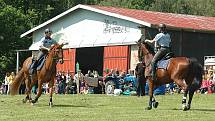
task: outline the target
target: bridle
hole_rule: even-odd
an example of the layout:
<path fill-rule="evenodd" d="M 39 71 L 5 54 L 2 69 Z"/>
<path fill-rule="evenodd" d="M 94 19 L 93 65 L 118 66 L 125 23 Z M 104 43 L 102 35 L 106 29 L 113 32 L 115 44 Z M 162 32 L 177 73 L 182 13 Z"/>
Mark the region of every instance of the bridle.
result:
<path fill-rule="evenodd" d="M 63 63 L 63 50 L 61 45 L 53 45 L 55 46 L 51 48 L 49 52 L 49 54 L 53 54 L 53 55 L 52 59 L 57 62 L 60 61 L 60 63 Z M 60 56 L 59 57 L 59 55 L 60 55 Z"/>

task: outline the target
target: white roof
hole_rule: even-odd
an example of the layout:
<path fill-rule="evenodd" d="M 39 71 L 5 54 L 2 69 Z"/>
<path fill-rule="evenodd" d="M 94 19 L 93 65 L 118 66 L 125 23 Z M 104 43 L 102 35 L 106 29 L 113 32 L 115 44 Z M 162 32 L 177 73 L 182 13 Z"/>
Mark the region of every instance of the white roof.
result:
<path fill-rule="evenodd" d="M 30 30 L 20 35 L 22 36 L 20 36 L 21 38 L 43 27 L 60 18 L 77 9 L 81 8 L 83 9 L 92 11 L 106 15 L 118 18 L 130 21 L 136 23 L 146 26 L 151 27 L 151 24 L 147 22 L 142 21 L 137 19 L 125 16 L 119 14 L 113 13 L 98 9 L 94 8 L 90 6 L 84 5 L 83 5 L 80 4 L 76 6 L 64 12 L 49 20 Z"/>

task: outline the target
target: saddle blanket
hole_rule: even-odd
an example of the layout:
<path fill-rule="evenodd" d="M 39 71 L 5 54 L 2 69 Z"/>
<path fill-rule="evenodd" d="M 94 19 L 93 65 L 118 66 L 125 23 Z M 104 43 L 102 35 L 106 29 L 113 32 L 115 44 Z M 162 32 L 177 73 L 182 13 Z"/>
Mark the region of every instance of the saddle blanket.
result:
<path fill-rule="evenodd" d="M 45 62 L 46 58 L 46 56 L 43 56 L 39 61 L 37 67 L 38 72 L 40 70 L 41 70 Z"/>
<path fill-rule="evenodd" d="M 41 71 L 41 69 L 43 66 L 45 62 L 46 58 L 46 56 L 44 56 L 40 58 L 36 66 L 37 68 L 35 69 L 39 71 L 40 69 Z M 32 67 L 33 62 L 29 67 L 30 70 Z M 31 60 L 34 61 L 36 60 Z"/>
<path fill-rule="evenodd" d="M 158 69 L 167 69 L 167 67 L 169 63 L 170 59 L 166 59 L 168 60 L 162 60 L 158 61 L 157 66 Z"/>

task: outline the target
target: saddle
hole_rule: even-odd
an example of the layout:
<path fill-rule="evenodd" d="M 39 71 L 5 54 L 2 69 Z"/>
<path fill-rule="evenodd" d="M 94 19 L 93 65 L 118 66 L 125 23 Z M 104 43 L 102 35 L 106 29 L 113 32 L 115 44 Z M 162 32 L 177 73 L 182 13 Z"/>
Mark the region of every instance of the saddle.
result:
<path fill-rule="evenodd" d="M 47 55 L 42 56 L 38 61 L 37 66 L 36 70 L 37 68 L 37 71 L 41 70 L 46 60 Z"/>
<path fill-rule="evenodd" d="M 42 56 L 40 59 L 39 59 L 37 63 L 34 62 L 37 60 L 32 59 L 32 62 L 30 66 L 29 67 L 29 72 L 30 72 L 34 71 L 30 69 L 34 69 L 38 71 L 41 70 L 41 69 L 43 66 L 45 62 L 47 55 Z M 35 64 L 34 65 L 34 63 L 35 63 Z"/>
<path fill-rule="evenodd" d="M 173 52 L 170 52 L 166 54 L 162 59 L 157 62 L 157 69 L 167 69 L 167 67 L 171 58 L 175 56 L 174 55 Z"/>

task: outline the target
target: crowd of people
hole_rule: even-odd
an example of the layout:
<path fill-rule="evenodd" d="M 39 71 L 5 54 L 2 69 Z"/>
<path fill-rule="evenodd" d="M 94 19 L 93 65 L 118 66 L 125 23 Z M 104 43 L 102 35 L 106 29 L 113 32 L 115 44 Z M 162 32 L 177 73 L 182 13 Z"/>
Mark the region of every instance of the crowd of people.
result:
<path fill-rule="evenodd" d="M 128 70 L 128 72 L 124 71 L 120 71 L 117 69 L 106 69 L 104 75 L 105 76 L 100 76 L 97 71 L 93 71 L 89 70 L 86 74 L 83 74 L 80 69 L 76 74 L 73 75 L 69 72 L 57 72 L 55 86 L 54 85 L 55 93 L 56 94 L 78 94 L 76 93 L 85 94 L 94 93 L 98 94 L 102 94 L 107 93 L 105 89 L 105 83 L 110 80 L 109 79 L 113 80 L 116 79 L 116 82 L 111 93 L 113 94 L 115 93 L 119 93 L 119 92 L 124 95 L 130 95 L 134 94 L 138 96 L 144 96 L 145 94 L 145 89 L 146 83 L 145 78 L 143 73 L 144 71 L 144 67 L 143 63 L 138 63 L 135 70 Z M 215 92 L 215 70 L 211 67 L 204 72 L 201 88 L 200 87 L 199 92 L 202 94 L 206 94 Z M 8 95 L 10 92 L 10 86 L 13 81 L 15 77 L 15 73 L 13 72 L 9 73 L 8 71 L 5 76 L 3 83 L 0 83 L 0 94 L 3 94 Z M 181 91 L 179 87 L 178 88 L 176 84 L 172 83 L 166 85 L 166 91 L 171 94 L 176 93 L 174 92 L 180 93 Z M 94 87 L 88 84 L 88 83 L 85 79 L 85 77 L 98 78 L 98 86 Z M 49 93 L 48 84 L 44 83 L 43 87 L 43 91 L 44 95 Z M 19 94 L 24 94 L 25 92 L 25 86 L 24 82 L 23 82 L 20 87 Z M 32 89 L 32 93 L 37 93 L 37 85 L 35 85 Z M 114 89 L 116 89 L 116 92 L 114 92 Z"/>
<path fill-rule="evenodd" d="M 205 94 L 210 93 L 214 93 L 215 91 L 215 69 L 213 69 L 213 66 L 211 66 L 207 67 L 207 68 L 204 72 L 202 83 L 202 85 L 200 89 L 200 91 L 203 95 L 204 92 Z"/>
<path fill-rule="evenodd" d="M 8 95 L 10 92 L 10 86 L 12 83 L 15 77 L 15 73 L 13 72 L 9 73 L 11 72 L 7 72 L 5 75 L 5 78 L 3 83 L 0 82 L 0 94 L 4 94 Z"/>

